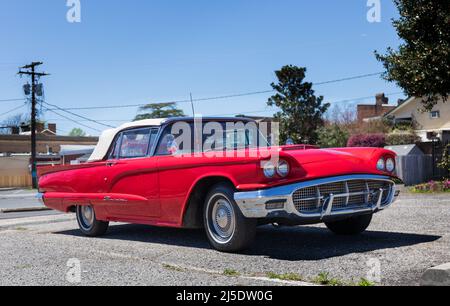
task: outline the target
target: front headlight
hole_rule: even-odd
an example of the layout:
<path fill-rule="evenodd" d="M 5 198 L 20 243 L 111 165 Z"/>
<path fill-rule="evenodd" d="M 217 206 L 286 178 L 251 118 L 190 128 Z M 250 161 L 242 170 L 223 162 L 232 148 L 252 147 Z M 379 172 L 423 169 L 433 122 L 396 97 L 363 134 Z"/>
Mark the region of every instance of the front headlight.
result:
<path fill-rule="evenodd" d="M 276 169 L 275 171 L 275 166 L 270 162 L 269 162 L 265 164 L 263 168 L 264 175 L 268 178 L 273 178 L 275 175 Z"/>
<path fill-rule="evenodd" d="M 394 159 L 390 158 L 389 157 L 386 161 L 386 170 L 390 172 L 393 172 L 395 169 L 395 163 Z"/>
<path fill-rule="evenodd" d="M 290 171 L 290 167 L 288 162 L 286 161 L 282 160 L 278 163 L 276 171 L 278 175 L 283 178 L 288 176 Z"/>
<path fill-rule="evenodd" d="M 380 171 L 385 171 L 386 167 L 385 161 L 382 157 L 377 163 L 377 169 Z"/>

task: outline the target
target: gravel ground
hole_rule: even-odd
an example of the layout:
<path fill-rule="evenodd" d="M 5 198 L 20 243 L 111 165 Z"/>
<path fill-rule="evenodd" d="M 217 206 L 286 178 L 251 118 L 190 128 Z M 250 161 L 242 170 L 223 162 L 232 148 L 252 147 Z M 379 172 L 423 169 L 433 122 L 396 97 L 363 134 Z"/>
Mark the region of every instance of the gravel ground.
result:
<path fill-rule="evenodd" d="M 67 260 L 77 258 L 81 264 L 81 285 L 287 285 L 304 284 L 293 282 L 276 282 L 265 277 L 269 271 L 279 274 L 290 273 L 300 274 L 305 280 L 311 280 L 322 272 L 327 272 L 332 277 L 345 282 L 356 281 L 366 277 L 371 268 L 367 263 L 377 258 L 381 266 L 381 285 L 418 285 L 420 277 L 426 269 L 450 261 L 450 197 L 446 195 L 408 195 L 402 195 L 392 208 L 376 215 L 372 225 L 364 235 L 353 237 L 339 237 L 332 234 L 322 226 L 283 228 L 264 227 L 259 230 L 256 244 L 244 254 L 225 254 L 214 251 L 210 248 L 202 231 L 156 228 L 147 226 L 118 224 L 111 227 L 107 235 L 101 238 L 90 239 L 80 235 L 72 215 L 61 215 L 12 220 L 0 220 L 0 285 L 73 285 L 65 279 L 68 271 Z M 233 270 L 241 275 L 232 277 L 223 275 L 224 270 Z"/>

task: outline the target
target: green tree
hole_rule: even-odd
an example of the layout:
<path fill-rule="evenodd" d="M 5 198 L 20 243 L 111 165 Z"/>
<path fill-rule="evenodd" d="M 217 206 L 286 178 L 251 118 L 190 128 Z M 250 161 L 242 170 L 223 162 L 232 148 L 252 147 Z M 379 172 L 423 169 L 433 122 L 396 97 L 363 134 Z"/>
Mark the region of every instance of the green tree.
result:
<path fill-rule="evenodd" d="M 81 130 L 83 129 L 78 128 L 74 128 L 69 134 L 69 136 L 74 137 L 85 137 L 86 135 L 85 131 Z"/>
<path fill-rule="evenodd" d="M 324 125 L 323 115 L 331 105 L 327 103 L 324 105 L 322 96 L 317 97 L 312 89 L 313 83 L 304 82 L 307 69 L 290 65 L 282 67 L 281 71 L 274 71 L 278 79 L 278 83 L 272 83 L 271 86 L 277 93 L 268 99 L 268 105 L 280 108 L 279 112 L 275 114 L 275 118 L 280 121 L 280 141 L 283 143 L 290 138 L 296 143 L 307 143 L 314 144 L 317 140 L 317 129 Z"/>
<path fill-rule="evenodd" d="M 448 172 L 446 173 L 450 173 L 450 144 L 447 144 L 447 145 L 444 150 L 443 153 L 441 162 L 438 165 L 438 167 L 446 171 Z"/>
<path fill-rule="evenodd" d="M 344 129 L 337 124 L 333 124 L 323 127 L 318 130 L 318 140 L 317 144 L 323 148 L 333 148 L 346 147 L 349 137 L 349 132 Z"/>
<path fill-rule="evenodd" d="M 400 14 L 400 18 L 392 23 L 403 41 L 398 50 L 388 49 L 385 55 L 376 54 L 377 59 L 382 62 L 386 70 L 384 78 L 389 81 L 397 83 L 409 96 L 424 97 L 424 110 L 431 110 L 441 96 L 445 99 L 449 96 L 450 90 L 450 0 L 394 0 Z"/>
<path fill-rule="evenodd" d="M 176 103 L 159 103 L 155 104 L 149 104 L 144 106 L 140 108 L 140 112 L 144 112 L 143 114 L 139 114 L 135 117 L 134 121 L 149 119 L 167 118 L 174 117 L 183 117 L 185 116 L 184 112 L 176 107 Z"/>

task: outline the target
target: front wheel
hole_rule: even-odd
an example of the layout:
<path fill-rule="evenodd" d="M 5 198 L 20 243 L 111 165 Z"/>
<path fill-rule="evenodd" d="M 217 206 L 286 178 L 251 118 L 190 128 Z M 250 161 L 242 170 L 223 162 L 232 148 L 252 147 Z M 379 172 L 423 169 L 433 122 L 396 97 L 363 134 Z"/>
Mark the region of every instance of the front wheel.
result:
<path fill-rule="evenodd" d="M 77 206 L 76 212 L 77 220 L 80 229 L 83 234 L 89 237 L 95 237 L 100 236 L 105 234 L 109 226 L 109 222 L 105 222 L 97 220 L 96 217 L 94 208 L 91 206 Z"/>
<path fill-rule="evenodd" d="M 361 233 L 365 231 L 369 226 L 372 220 L 372 214 L 368 215 L 363 215 L 339 221 L 333 222 L 329 222 L 325 223 L 329 230 L 336 234 L 341 235 L 356 235 Z"/>
<path fill-rule="evenodd" d="M 245 218 L 234 200 L 234 194 L 232 188 L 225 184 L 218 184 L 211 189 L 206 198 L 204 209 L 204 223 L 208 239 L 210 243 L 216 250 L 224 252 L 237 252 L 248 248 L 255 238 L 256 232 L 257 220 L 249 219 Z"/>

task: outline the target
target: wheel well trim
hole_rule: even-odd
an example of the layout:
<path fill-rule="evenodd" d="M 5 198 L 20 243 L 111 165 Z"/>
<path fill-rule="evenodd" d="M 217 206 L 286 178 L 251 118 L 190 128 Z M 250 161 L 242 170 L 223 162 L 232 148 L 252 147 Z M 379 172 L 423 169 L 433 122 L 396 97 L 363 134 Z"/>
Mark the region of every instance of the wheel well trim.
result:
<path fill-rule="evenodd" d="M 193 216 L 188 216 L 189 210 L 193 208 L 191 207 L 199 204 L 202 208 L 204 203 L 192 203 L 193 199 L 193 196 L 195 196 L 196 189 L 200 187 L 202 183 L 208 180 L 213 180 L 213 182 L 207 186 L 210 188 L 215 185 L 221 182 L 229 183 L 235 190 L 238 184 L 233 178 L 229 176 L 222 173 L 210 173 L 202 176 L 198 178 L 192 185 L 188 193 L 184 202 L 181 216 L 180 225 L 184 228 L 187 224 L 186 219 Z M 207 193 L 204 193 L 202 200 L 206 197 Z"/>

